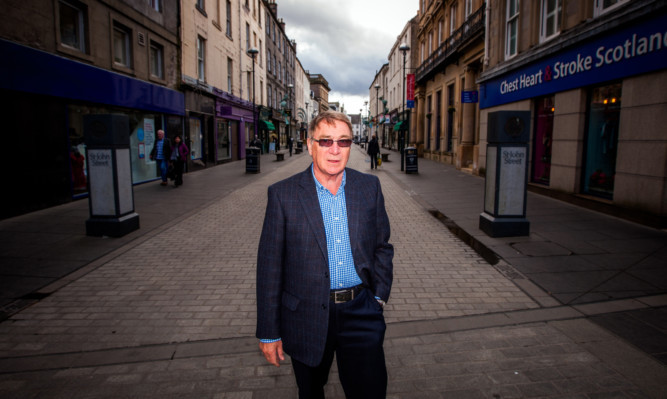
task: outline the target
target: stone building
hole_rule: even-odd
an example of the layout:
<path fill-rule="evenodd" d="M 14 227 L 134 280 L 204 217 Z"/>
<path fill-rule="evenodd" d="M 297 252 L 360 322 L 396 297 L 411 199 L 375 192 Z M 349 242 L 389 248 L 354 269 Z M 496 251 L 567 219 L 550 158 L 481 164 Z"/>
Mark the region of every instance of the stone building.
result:
<path fill-rule="evenodd" d="M 263 45 L 263 27 L 266 23 L 264 3 L 260 0 L 228 1 L 216 1 L 180 0 L 181 18 L 181 77 L 180 88 L 184 91 L 186 117 L 185 126 L 186 138 L 191 150 L 191 167 L 202 167 L 245 158 L 246 145 L 254 134 L 253 100 L 258 104 L 265 102 L 262 94 L 266 76 L 264 54 L 260 49 Z M 253 47 L 259 52 L 254 58 L 248 51 Z"/>
<path fill-rule="evenodd" d="M 312 93 L 311 98 L 313 102 L 313 115 L 326 111 L 329 109 L 328 95 L 330 88 L 327 81 L 322 74 L 310 74 L 309 77 L 311 91 Z"/>
<path fill-rule="evenodd" d="M 262 109 L 260 126 L 263 141 L 271 141 L 274 137 L 278 139 L 279 147 L 285 148 L 288 137 L 297 138 L 296 121 L 293 115 L 295 111 L 294 103 L 295 91 L 296 44 L 288 38 L 285 32 L 285 22 L 278 15 L 278 5 L 275 0 L 263 0 L 266 7 L 266 23 L 264 35 L 266 44 L 266 52 L 267 66 L 266 70 L 267 84 L 266 90 L 267 100 L 266 107 Z"/>
<path fill-rule="evenodd" d="M 387 88 L 386 101 L 389 117 L 387 123 L 390 128 L 381 139 L 385 147 L 400 150 L 401 146 L 406 147 L 416 142 L 417 138 L 414 130 L 409 128 L 414 121 L 412 113 L 414 107 L 410 108 L 406 103 L 411 95 L 407 87 L 414 88 L 414 80 L 410 78 L 415 73 L 416 50 L 418 46 L 416 17 L 408 21 L 394 43 L 389 54 L 385 82 Z M 411 90 L 413 99 L 414 100 L 414 90 Z"/>
<path fill-rule="evenodd" d="M 506 110 L 529 111 L 531 116 L 525 127 L 531 130 L 527 164 L 529 189 L 573 201 L 579 204 L 662 227 L 667 224 L 667 78 L 667 2 L 646 0 L 584 1 L 565 0 L 541 1 L 495 0 L 487 3 L 488 23 L 484 56 L 484 71 L 475 79 L 479 85 L 480 127 L 478 167 L 483 174 L 486 160 L 486 138 L 493 126 L 487 125 L 488 113 Z"/>
<path fill-rule="evenodd" d="M 417 107 L 415 128 L 418 148 L 425 158 L 454 165 L 458 168 L 477 171 L 477 154 L 479 147 L 479 106 L 474 97 L 478 90 L 477 81 L 482 71 L 484 54 L 485 12 L 486 3 L 482 0 L 446 0 L 442 1 L 420 0 L 417 34 L 418 38 L 416 80 Z"/>
<path fill-rule="evenodd" d="M 3 2 L 3 22 L 0 26 L 0 52 L 4 61 L 0 67 L 0 94 L 2 101 L 3 132 L 7 135 L 4 154 L 0 159 L 6 190 L 12 194 L 4 196 L 0 217 L 7 217 L 67 202 L 87 195 L 86 143 L 84 139 L 83 120 L 86 114 L 123 114 L 129 118 L 132 179 L 135 184 L 158 178 L 156 164 L 147 157 L 152 149 L 156 130 L 164 129 L 173 135 L 182 134 L 184 101 L 182 93 L 178 92 L 178 0 L 131 1 L 67 0 L 9 0 Z"/>

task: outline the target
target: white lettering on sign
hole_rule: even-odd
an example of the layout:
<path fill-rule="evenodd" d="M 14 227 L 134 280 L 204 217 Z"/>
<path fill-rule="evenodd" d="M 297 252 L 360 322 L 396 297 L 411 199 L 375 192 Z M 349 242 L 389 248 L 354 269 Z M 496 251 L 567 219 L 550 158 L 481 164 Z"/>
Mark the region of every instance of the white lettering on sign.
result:
<path fill-rule="evenodd" d="M 596 49 L 594 54 L 587 54 L 577 53 L 573 59 L 558 60 L 551 65 L 547 65 L 542 69 L 528 73 L 524 73 L 519 76 L 503 80 L 500 84 L 500 93 L 504 95 L 533 87 L 550 81 L 564 78 L 591 71 L 596 68 L 600 68 L 654 52 L 667 49 L 667 31 L 654 33 L 647 36 L 639 36 L 635 33 L 621 43 L 611 47 L 600 46 Z"/>

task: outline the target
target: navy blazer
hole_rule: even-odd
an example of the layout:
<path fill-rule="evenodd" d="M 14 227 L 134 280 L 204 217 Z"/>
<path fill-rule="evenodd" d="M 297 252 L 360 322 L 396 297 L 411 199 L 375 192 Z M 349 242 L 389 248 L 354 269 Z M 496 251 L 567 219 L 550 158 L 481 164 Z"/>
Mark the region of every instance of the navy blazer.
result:
<path fill-rule="evenodd" d="M 316 366 L 321 362 L 328 328 L 330 283 L 326 234 L 312 171 L 310 167 L 304 171 L 268 187 L 268 202 L 257 256 L 257 299 L 258 315 L 256 337 L 262 339 L 282 338 L 284 351 L 295 359 L 310 366 Z M 363 283 L 374 295 L 388 301 L 393 277 L 393 246 L 389 243 L 390 226 L 378 177 L 347 168 L 345 191 L 350 241 L 355 267 Z"/>

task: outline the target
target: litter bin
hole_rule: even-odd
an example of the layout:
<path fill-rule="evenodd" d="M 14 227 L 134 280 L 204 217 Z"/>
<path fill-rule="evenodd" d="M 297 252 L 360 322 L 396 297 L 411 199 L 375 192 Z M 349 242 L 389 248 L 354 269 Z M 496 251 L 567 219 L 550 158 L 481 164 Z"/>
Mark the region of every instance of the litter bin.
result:
<path fill-rule="evenodd" d="M 296 154 L 300 154 L 303 150 L 303 141 L 301 140 L 297 140 L 296 144 L 296 148 L 295 152 Z"/>
<path fill-rule="evenodd" d="M 246 150 L 246 173 L 260 173 L 260 148 L 254 147 L 247 147 Z"/>
<path fill-rule="evenodd" d="M 414 174 L 418 173 L 418 166 L 417 149 L 414 147 L 408 147 L 404 149 L 405 155 L 405 170 L 406 174 Z"/>

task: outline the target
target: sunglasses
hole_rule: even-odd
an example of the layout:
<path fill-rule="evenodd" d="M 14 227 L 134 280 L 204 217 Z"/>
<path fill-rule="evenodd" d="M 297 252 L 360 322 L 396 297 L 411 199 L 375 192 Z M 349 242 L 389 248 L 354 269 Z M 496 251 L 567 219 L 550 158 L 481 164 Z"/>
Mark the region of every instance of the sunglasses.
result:
<path fill-rule="evenodd" d="M 338 140 L 328 139 L 312 139 L 312 141 L 318 142 L 319 145 L 323 147 L 329 147 L 333 146 L 334 142 L 337 142 L 339 147 L 344 148 L 350 147 L 352 143 L 352 139 L 342 139 Z"/>

